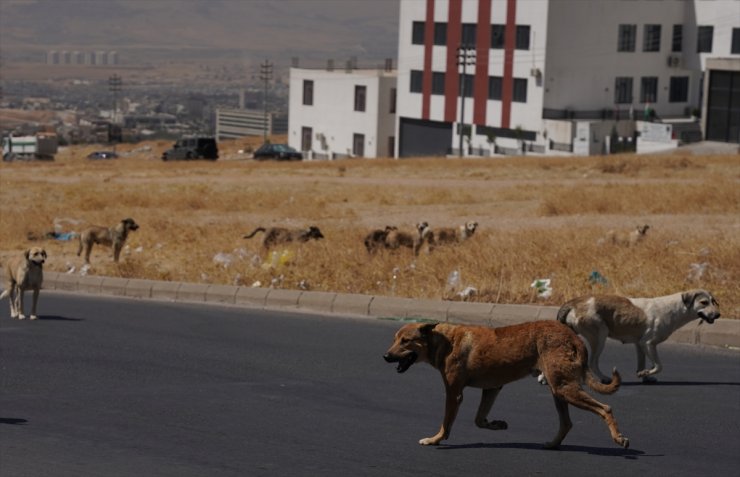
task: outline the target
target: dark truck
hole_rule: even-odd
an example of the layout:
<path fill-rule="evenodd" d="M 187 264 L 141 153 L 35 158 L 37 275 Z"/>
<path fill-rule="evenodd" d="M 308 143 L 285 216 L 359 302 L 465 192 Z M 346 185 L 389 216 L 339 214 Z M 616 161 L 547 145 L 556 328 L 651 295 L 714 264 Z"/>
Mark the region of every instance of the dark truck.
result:
<path fill-rule="evenodd" d="M 218 147 L 215 138 L 211 137 L 183 137 L 176 142 L 173 147 L 162 153 L 162 161 L 175 160 L 190 160 L 201 159 L 214 160 L 218 159 Z"/>

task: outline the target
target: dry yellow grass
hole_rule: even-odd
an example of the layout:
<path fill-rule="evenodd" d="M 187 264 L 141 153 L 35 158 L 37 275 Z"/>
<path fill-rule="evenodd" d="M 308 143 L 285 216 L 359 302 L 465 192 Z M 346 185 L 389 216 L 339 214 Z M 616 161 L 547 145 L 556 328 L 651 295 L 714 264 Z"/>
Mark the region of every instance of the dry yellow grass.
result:
<path fill-rule="evenodd" d="M 93 147 L 66 148 L 53 163 L 5 163 L 0 166 L 0 259 L 29 247 L 28 234 L 52 230 L 55 219 L 75 219 L 87 224 L 111 225 L 130 215 L 142 226 L 131 236 L 120 265 L 113 264 L 106 248 L 93 249 L 91 274 L 196 282 L 252 285 L 412 297 L 459 299 L 455 293 L 470 285 L 478 291 L 471 300 L 506 303 L 539 303 L 556 305 L 573 296 L 594 291 L 614 292 L 630 296 L 657 296 L 696 287 L 708 288 L 718 297 L 725 317 L 738 318 L 740 311 L 740 164 L 737 156 L 694 156 L 685 154 L 583 158 L 357 160 L 294 163 L 254 162 L 237 152 L 246 142 L 221 144 L 221 161 L 161 163 L 159 155 L 169 142 L 119 147 L 119 151 L 132 153 L 116 161 L 89 161 L 83 158 Z M 361 241 L 369 229 L 393 225 L 409 230 L 422 219 L 434 226 L 451 226 L 475 219 L 481 226 L 474 237 L 459 247 L 441 248 L 414 258 L 410 251 L 385 252 L 369 257 Z M 327 239 L 275 250 L 284 263 L 261 250 L 261 236 L 247 241 L 241 236 L 258 226 L 319 226 Z M 77 243 L 45 240 L 50 270 L 79 272 L 83 261 L 76 255 Z M 609 229 L 628 230 L 643 222 L 651 225 L 645 241 L 630 249 L 602 242 Z M 551 278 L 554 293 L 548 299 L 537 298 L 530 284 L 538 278 Z M 446 280 L 454 269 L 461 273 L 460 287 L 450 290 Z M 606 278 L 607 284 L 588 281 L 593 271 Z M 69 231 L 82 225 L 67 225 Z"/>

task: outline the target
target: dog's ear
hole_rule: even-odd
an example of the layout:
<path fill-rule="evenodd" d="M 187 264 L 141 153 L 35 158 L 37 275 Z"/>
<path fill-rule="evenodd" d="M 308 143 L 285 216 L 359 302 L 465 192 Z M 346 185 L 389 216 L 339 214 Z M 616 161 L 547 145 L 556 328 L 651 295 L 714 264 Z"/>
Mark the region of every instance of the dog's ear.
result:
<path fill-rule="evenodd" d="M 428 323 L 419 327 L 420 334 L 424 337 L 428 336 L 431 332 L 437 325 L 439 323 Z"/>
<path fill-rule="evenodd" d="M 25 259 L 28 260 L 30 259 L 30 255 L 31 249 L 29 248 L 30 249 L 26 249 L 24 253 Z"/>
<path fill-rule="evenodd" d="M 682 293 L 681 297 L 683 302 L 687 309 L 691 308 L 692 305 L 695 299 L 697 294 L 694 290 Z"/>

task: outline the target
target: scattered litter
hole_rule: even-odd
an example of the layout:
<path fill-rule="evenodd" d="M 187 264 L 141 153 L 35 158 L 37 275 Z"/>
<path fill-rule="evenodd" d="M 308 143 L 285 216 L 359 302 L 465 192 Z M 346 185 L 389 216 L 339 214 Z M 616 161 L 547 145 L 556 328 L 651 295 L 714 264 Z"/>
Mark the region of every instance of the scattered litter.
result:
<path fill-rule="evenodd" d="M 608 280 L 599 272 L 597 270 L 593 270 L 590 274 L 588 278 L 588 280 L 591 285 L 601 285 L 605 286 L 608 284 Z"/>
<path fill-rule="evenodd" d="M 253 283 L 251 286 L 253 288 L 258 288 L 262 286 L 261 280 L 260 282 L 259 280 L 254 282 Z"/>
<path fill-rule="evenodd" d="M 303 279 L 298 284 L 298 288 L 305 291 L 308 290 L 310 290 L 310 286 L 307 280 Z"/>
<path fill-rule="evenodd" d="M 549 298 L 552 294 L 551 279 L 537 279 L 532 282 L 533 283 L 529 286 L 534 289 L 537 294 L 538 298 Z"/>
<path fill-rule="evenodd" d="M 241 274 L 237 273 L 234 278 L 233 283 L 234 286 L 242 286 L 243 284 L 242 278 Z"/>
<path fill-rule="evenodd" d="M 276 268 L 288 265 L 292 263 L 294 258 L 294 252 L 287 250 L 283 250 L 282 252 L 274 251 L 270 253 L 268 262 L 262 264 L 262 269 Z"/>
<path fill-rule="evenodd" d="M 209 283 L 210 282 L 210 278 L 209 275 L 203 272 L 202 271 L 200 278 L 201 278 L 201 282 L 205 283 Z"/>
<path fill-rule="evenodd" d="M 62 233 L 73 228 L 78 225 L 82 224 L 83 222 L 82 220 L 70 218 L 63 218 L 55 217 L 53 220 L 53 225 L 55 233 Z"/>
<path fill-rule="evenodd" d="M 227 253 L 219 252 L 213 258 L 213 262 L 218 265 L 222 265 L 224 268 L 228 268 L 230 266 L 234 259 L 233 255 Z"/>
<path fill-rule="evenodd" d="M 88 264 L 84 264 L 80 269 L 80 275 L 85 277 L 90 269 L 90 265 Z M 74 267 L 73 268 L 74 270 Z"/>
<path fill-rule="evenodd" d="M 143 252 L 143 246 L 140 246 L 135 249 L 134 248 L 134 252 L 139 253 Z"/>
<path fill-rule="evenodd" d="M 477 289 L 471 286 L 468 286 L 456 295 L 460 296 L 463 300 L 466 300 L 473 297 L 473 296 L 477 295 L 478 291 Z"/>
<path fill-rule="evenodd" d="M 697 281 L 701 280 L 704 274 L 709 266 L 709 262 L 703 262 L 701 263 L 694 263 L 690 264 L 690 269 L 687 278 L 690 281 Z"/>
<path fill-rule="evenodd" d="M 271 281 L 270 287 L 272 288 L 279 287 L 283 284 L 284 278 L 282 274 L 277 277 L 274 277 Z"/>
<path fill-rule="evenodd" d="M 67 269 L 66 272 L 68 274 L 72 274 L 76 271 L 76 267 L 72 264 L 69 262 L 68 261 L 65 265 Z"/>
<path fill-rule="evenodd" d="M 448 275 L 447 282 L 447 292 L 451 294 L 456 292 L 460 287 L 461 279 L 459 270 L 454 270 Z"/>

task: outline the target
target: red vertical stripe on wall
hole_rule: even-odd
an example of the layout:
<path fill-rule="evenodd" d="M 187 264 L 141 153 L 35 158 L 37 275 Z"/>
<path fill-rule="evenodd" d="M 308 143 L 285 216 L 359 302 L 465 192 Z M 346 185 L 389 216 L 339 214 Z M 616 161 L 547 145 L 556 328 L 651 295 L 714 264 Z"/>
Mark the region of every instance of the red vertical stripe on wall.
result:
<path fill-rule="evenodd" d="M 513 94 L 513 71 L 514 55 L 516 36 L 516 0 L 507 0 L 507 10 L 505 30 L 505 40 L 504 71 L 502 83 L 502 107 L 501 128 L 510 128 L 511 105 Z"/>
<path fill-rule="evenodd" d="M 457 105 L 459 93 L 459 78 L 457 62 L 457 48 L 460 46 L 462 26 L 461 22 L 462 8 L 462 0 L 449 0 L 447 35 L 447 51 L 445 81 L 445 104 L 444 121 L 449 122 L 455 122 L 457 119 Z"/>
<path fill-rule="evenodd" d="M 486 125 L 486 118 L 488 94 L 488 83 L 489 55 L 491 44 L 491 0 L 479 0 L 477 24 L 476 53 L 476 59 L 474 83 L 474 98 L 473 123 L 477 125 Z"/>
<path fill-rule="evenodd" d="M 424 57 L 422 95 L 422 119 L 426 120 L 430 120 L 430 107 L 432 87 L 432 55 L 434 43 L 434 0 L 426 0 L 426 7 L 425 29 L 424 48 Z"/>

